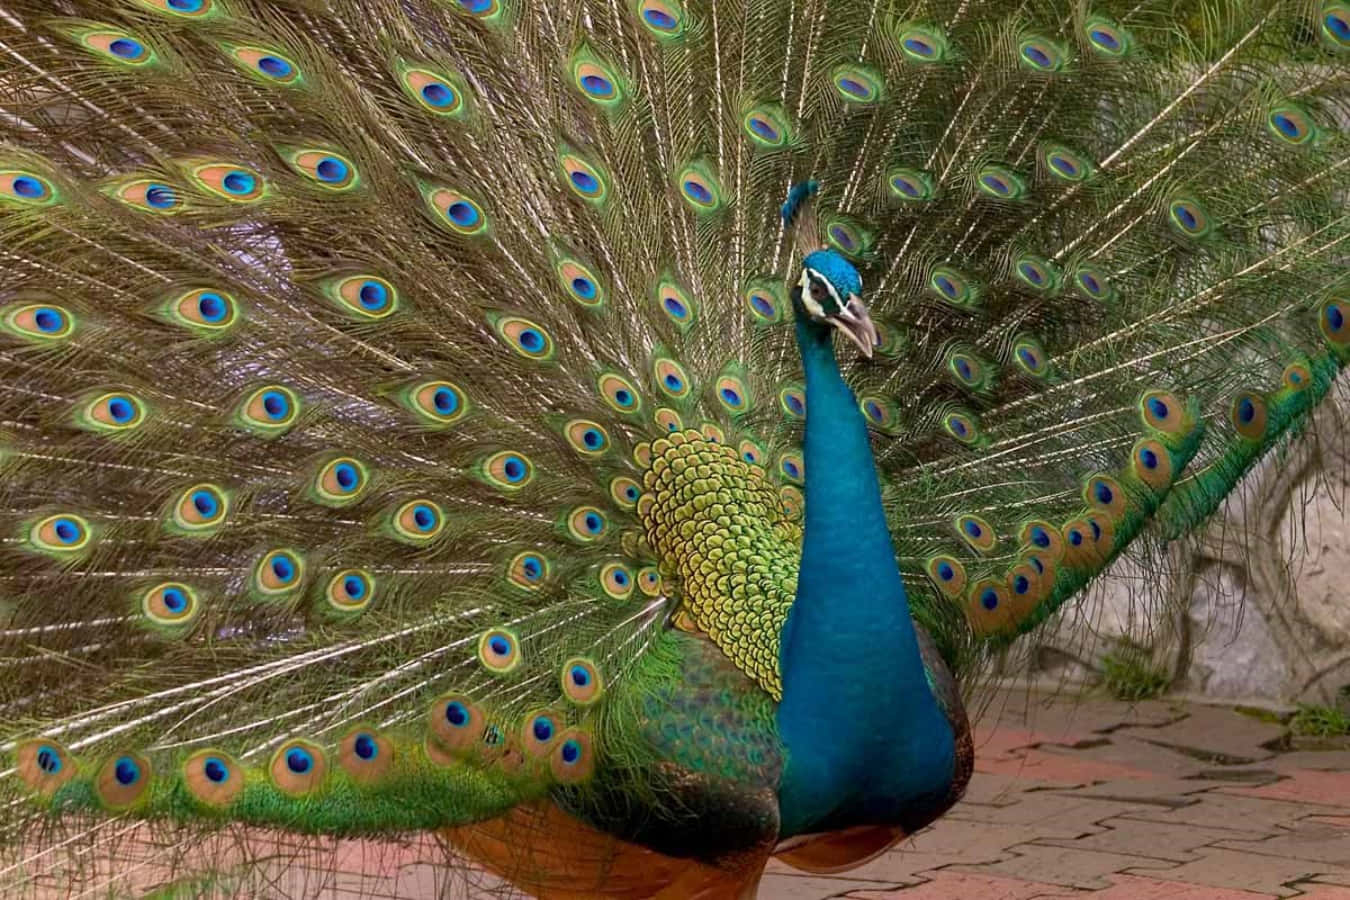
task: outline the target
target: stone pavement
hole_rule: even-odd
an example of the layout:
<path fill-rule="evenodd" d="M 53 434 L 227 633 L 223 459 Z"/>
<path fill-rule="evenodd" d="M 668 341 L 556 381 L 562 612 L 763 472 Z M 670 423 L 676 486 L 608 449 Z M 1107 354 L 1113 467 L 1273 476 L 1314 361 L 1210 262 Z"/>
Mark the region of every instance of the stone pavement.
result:
<path fill-rule="evenodd" d="M 759 900 L 1031 900 L 1069 897 L 1096 900 L 1266 900 L 1277 897 L 1350 900 L 1350 746 L 1288 746 L 1283 726 L 1227 708 L 1155 700 L 1131 705 L 1102 700 L 1006 691 L 994 694 L 978 720 L 976 773 L 965 799 L 941 821 L 860 868 L 834 876 L 806 875 L 774 862 L 761 884 Z M 430 836 L 407 844 L 307 839 L 276 834 L 224 832 L 190 843 L 146 825 L 109 820 L 90 831 L 83 846 L 54 846 L 16 866 L 0 858 L 0 897 L 139 897 L 179 866 L 198 872 L 214 862 L 222 872 L 247 871 L 245 881 L 231 875 L 162 893 L 160 897 L 322 898 L 326 900 L 472 900 L 489 896 L 518 896 L 484 873 L 448 866 L 444 850 Z M 235 868 L 229 860 L 253 860 Z"/>
<path fill-rule="evenodd" d="M 1288 746 L 1282 726 L 1228 708 L 1161 701 L 1127 703 L 1020 692 L 996 693 L 978 722 L 976 773 L 965 800 L 935 825 L 862 867 L 833 877 L 807 875 L 774 863 L 761 885 L 760 900 L 965 900 L 1028 900 L 1069 897 L 1099 900 L 1251 900 L 1284 897 L 1350 900 L 1350 745 Z"/>

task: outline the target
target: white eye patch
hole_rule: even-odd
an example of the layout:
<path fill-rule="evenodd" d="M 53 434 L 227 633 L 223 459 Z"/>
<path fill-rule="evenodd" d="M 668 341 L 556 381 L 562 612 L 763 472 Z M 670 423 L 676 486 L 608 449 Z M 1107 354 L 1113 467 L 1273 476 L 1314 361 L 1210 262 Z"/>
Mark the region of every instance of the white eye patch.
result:
<path fill-rule="evenodd" d="M 813 278 L 821 282 L 835 302 L 837 307 L 841 308 L 845 305 L 833 285 L 818 271 L 804 267 L 800 281 L 801 295 L 802 302 L 809 314 L 816 318 L 825 318 L 827 314 L 824 309 L 811 295 L 810 289 Z"/>

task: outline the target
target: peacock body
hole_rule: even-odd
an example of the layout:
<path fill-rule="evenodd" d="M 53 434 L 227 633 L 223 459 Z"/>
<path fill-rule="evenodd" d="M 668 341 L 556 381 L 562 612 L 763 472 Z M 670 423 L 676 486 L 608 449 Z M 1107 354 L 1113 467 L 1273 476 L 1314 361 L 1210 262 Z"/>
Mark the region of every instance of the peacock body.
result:
<path fill-rule="evenodd" d="M 116 815 L 172 828 L 262 826 L 320 835 L 385 836 L 431 830 L 538 896 L 734 896 L 751 891 L 771 853 L 810 870 L 847 868 L 933 820 L 961 796 L 973 756 L 962 698 L 991 654 L 1042 622 L 1123 552 L 1146 556 L 1205 519 L 1263 454 L 1296 433 L 1350 355 L 1346 192 L 1350 6 L 1340 0 L 1078 2 L 523 0 L 0 0 L 0 321 L 1 749 L 6 755 L 5 839 L 25 863 Z"/>

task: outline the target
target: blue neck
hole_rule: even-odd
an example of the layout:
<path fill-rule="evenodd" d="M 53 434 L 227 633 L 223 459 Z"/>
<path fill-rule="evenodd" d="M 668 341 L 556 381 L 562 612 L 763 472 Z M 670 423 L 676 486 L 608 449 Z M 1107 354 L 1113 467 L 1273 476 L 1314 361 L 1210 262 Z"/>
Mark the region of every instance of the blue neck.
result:
<path fill-rule="evenodd" d="M 784 694 L 778 709 L 779 732 L 788 751 L 788 763 L 779 792 L 783 836 L 865 821 L 899 822 L 941 793 L 951 781 L 954 745 L 950 728 L 929 687 L 887 525 L 867 430 L 853 393 L 844 382 L 833 353 L 831 328 L 798 315 L 797 338 L 805 370 L 807 409 L 804 448 L 806 479 L 805 531 L 796 596 L 782 633 L 780 657 Z"/>

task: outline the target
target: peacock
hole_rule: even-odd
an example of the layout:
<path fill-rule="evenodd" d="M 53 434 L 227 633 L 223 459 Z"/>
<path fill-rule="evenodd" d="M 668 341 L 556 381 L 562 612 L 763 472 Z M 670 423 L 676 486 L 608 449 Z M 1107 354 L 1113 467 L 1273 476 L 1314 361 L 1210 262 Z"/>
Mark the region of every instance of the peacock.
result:
<path fill-rule="evenodd" d="M 431 834 L 536 897 L 750 897 L 770 857 L 816 873 L 856 866 L 934 821 L 960 798 L 975 752 L 964 704 L 1000 652 L 1060 610 L 1123 553 L 1147 560 L 1207 519 L 1256 462 L 1297 435 L 1349 357 L 1350 2 L 1325 0 L 0 0 L 0 747 L 7 890 L 23 893 L 25 864 L 115 820 L 168 829 L 255 828 L 342 838 Z"/>

